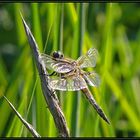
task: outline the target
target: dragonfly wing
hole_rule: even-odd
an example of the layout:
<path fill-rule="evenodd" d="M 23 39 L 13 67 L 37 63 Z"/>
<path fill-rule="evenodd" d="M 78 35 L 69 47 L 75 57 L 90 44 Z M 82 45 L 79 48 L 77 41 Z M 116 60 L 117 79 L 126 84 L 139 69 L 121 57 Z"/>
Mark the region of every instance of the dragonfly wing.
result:
<path fill-rule="evenodd" d="M 54 77 L 56 78 L 51 78 L 49 82 L 51 88 L 55 89 L 55 90 L 70 91 L 76 91 L 80 90 L 84 88 L 87 88 L 86 82 L 85 81 L 82 77 L 78 76 L 79 77 L 75 76 L 70 77 L 64 78 L 56 77 L 58 78 Z"/>
<path fill-rule="evenodd" d="M 92 48 L 88 50 L 87 54 L 82 56 L 78 58 L 77 62 L 80 66 L 81 68 L 90 67 L 95 67 L 96 63 L 97 55 L 98 57 L 98 51 L 94 48 Z"/>
<path fill-rule="evenodd" d="M 100 79 L 98 74 L 94 72 L 90 72 L 92 73 L 84 73 L 83 76 L 84 80 L 85 78 L 86 83 L 87 83 L 92 86 L 98 86 L 100 83 Z"/>
<path fill-rule="evenodd" d="M 68 63 L 68 62 L 61 59 L 54 59 L 54 58 L 50 56 L 45 54 L 41 54 L 41 59 L 43 60 L 46 67 L 46 68 L 54 71 L 58 73 L 65 73 L 70 72 L 74 68 L 72 64 Z"/>
<path fill-rule="evenodd" d="M 54 59 L 53 61 L 53 58 L 50 56 L 46 54 L 41 54 L 41 59 L 44 63 L 47 69 L 53 70 L 52 64 L 55 64 L 56 63 Z"/>

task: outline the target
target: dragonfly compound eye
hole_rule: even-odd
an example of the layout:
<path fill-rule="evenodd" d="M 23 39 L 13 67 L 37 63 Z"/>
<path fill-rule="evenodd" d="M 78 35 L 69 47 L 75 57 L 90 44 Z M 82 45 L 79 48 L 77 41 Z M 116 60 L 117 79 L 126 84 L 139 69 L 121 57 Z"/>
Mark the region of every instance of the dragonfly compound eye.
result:
<path fill-rule="evenodd" d="M 54 58 L 59 58 L 60 56 L 58 52 L 54 52 L 53 55 Z"/>

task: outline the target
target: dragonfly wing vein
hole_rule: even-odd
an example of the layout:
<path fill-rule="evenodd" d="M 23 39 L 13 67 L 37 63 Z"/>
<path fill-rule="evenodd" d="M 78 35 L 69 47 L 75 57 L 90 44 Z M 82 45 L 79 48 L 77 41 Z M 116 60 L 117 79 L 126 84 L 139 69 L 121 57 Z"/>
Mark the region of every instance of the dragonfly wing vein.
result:
<path fill-rule="evenodd" d="M 50 56 L 45 54 L 41 54 L 41 58 L 43 61 L 47 69 L 53 70 L 54 71 L 58 73 L 65 73 L 69 72 L 74 69 L 73 65 L 70 64 L 72 63 L 69 63 L 66 61 L 59 59 L 54 59 L 54 58 Z"/>
<path fill-rule="evenodd" d="M 60 78 L 60 77 L 56 79 L 57 78 L 51 78 L 49 82 L 50 86 L 54 89 L 56 90 L 69 91 L 76 91 L 80 90 L 84 88 L 88 88 L 87 87 L 85 80 L 80 76 L 71 76 L 73 77 Z"/>
<path fill-rule="evenodd" d="M 85 73 L 83 76 L 83 77 L 87 83 L 88 84 L 91 86 L 99 86 L 100 82 L 100 79 L 98 74 L 94 72 L 90 72 L 92 73 Z"/>
<path fill-rule="evenodd" d="M 78 58 L 77 62 L 80 66 L 82 68 L 91 67 L 95 67 L 96 63 L 97 55 L 98 57 L 98 52 L 95 48 L 91 48 L 91 50 L 90 48 L 86 55 L 84 55 Z"/>

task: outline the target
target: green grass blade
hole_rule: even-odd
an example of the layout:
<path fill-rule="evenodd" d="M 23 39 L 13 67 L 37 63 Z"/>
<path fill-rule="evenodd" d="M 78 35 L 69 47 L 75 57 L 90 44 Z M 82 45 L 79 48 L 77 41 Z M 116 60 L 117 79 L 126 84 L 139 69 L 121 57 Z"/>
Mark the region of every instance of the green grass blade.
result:
<path fill-rule="evenodd" d="M 41 26 L 39 16 L 39 12 L 38 5 L 40 4 L 36 3 L 32 3 L 31 5 L 32 11 L 32 15 L 33 21 L 32 19 L 33 24 L 32 22 L 33 26 L 33 33 L 35 37 L 35 38 L 37 41 L 39 48 L 42 53 L 43 49 L 43 44 L 42 37 Z"/>

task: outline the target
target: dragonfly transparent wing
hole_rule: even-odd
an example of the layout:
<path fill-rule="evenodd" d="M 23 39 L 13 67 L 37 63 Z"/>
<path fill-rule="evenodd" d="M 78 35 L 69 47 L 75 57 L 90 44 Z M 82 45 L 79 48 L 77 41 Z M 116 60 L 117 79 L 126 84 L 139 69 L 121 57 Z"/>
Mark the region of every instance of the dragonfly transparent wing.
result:
<path fill-rule="evenodd" d="M 70 76 L 72 77 L 68 77 L 64 79 L 64 78 L 57 77 L 53 78 L 50 79 L 49 82 L 50 87 L 56 90 L 69 91 L 77 91 L 82 89 L 87 88 L 87 86 L 85 80 L 80 76 Z"/>
<path fill-rule="evenodd" d="M 72 64 L 68 62 L 63 59 L 57 59 L 45 54 L 41 54 L 41 59 L 43 60 L 46 67 L 46 68 L 54 71 L 58 73 L 65 73 L 70 72 L 74 68 Z"/>
<path fill-rule="evenodd" d="M 82 56 L 78 58 L 77 62 L 80 66 L 81 68 L 90 67 L 95 67 L 96 63 L 97 55 L 98 57 L 98 51 L 94 48 L 92 48 L 88 50 L 87 54 Z"/>
<path fill-rule="evenodd" d="M 98 74 L 94 72 L 90 72 L 92 73 L 84 73 L 83 76 L 84 80 L 85 78 L 86 83 L 92 86 L 99 86 L 100 82 L 100 79 Z"/>

